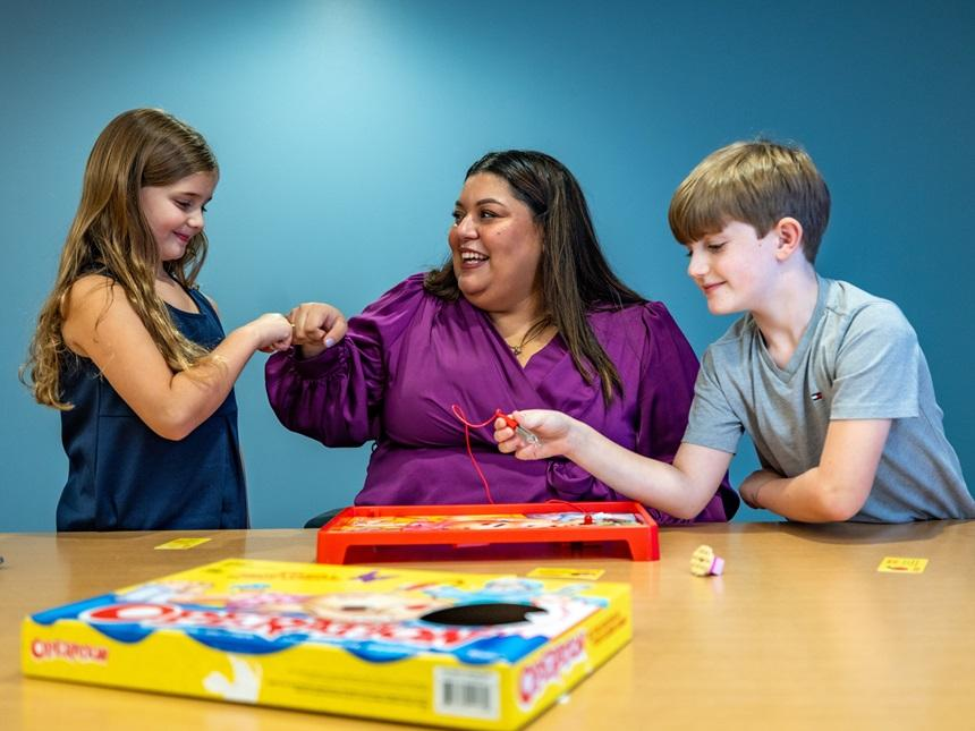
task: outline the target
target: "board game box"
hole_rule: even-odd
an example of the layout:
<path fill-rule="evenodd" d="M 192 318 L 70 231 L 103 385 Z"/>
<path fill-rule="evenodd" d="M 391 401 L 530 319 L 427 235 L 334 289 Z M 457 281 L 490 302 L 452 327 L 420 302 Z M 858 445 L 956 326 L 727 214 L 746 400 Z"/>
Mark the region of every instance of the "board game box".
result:
<path fill-rule="evenodd" d="M 523 578 L 514 576 L 229 559 L 28 616 L 22 623 L 22 668 L 28 676 L 403 722 L 473 729 L 517 729 L 529 722 L 618 651 L 632 636 L 630 588 L 627 584 Z"/>

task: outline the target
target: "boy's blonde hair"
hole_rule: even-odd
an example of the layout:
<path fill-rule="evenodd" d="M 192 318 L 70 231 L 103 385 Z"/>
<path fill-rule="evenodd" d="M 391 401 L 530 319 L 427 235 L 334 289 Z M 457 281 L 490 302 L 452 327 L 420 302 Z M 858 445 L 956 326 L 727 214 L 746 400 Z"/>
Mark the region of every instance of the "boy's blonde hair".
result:
<path fill-rule="evenodd" d="M 164 111 L 156 109 L 137 109 L 124 112 L 111 121 L 98 137 L 86 164 L 80 204 L 64 244 L 55 285 L 42 307 L 20 378 L 30 385 L 37 402 L 63 410 L 72 406 L 62 401 L 61 368 L 74 357 L 62 338 L 61 328 L 66 317 L 67 293 L 79 278 L 90 273 L 106 274 L 112 281 L 113 297 L 117 286 L 136 311 L 172 371 L 183 371 L 207 356 L 206 350 L 184 336 L 176 327 L 165 304 L 155 291 L 155 278 L 159 260 L 158 246 L 140 208 L 139 193 L 144 186 L 165 186 L 198 172 L 218 174 L 217 161 L 203 137 L 195 130 Z M 164 263 L 166 271 L 185 288 L 192 288 L 207 251 L 207 238 L 201 230 L 190 240 L 181 259 Z"/>
<path fill-rule="evenodd" d="M 671 201 L 668 217 L 673 236 L 684 245 L 719 231 L 733 220 L 752 225 L 762 238 L 784 217 L 794 217 L 803 226 L 803 250 L 808 261 L 813 263 L 829 220 L 830 198 L 828 187 L 808 154 L 798 147 L 760 140 L 751 142 L 737 142 L 713 152 L 697 165 L 677 189 Z"/>

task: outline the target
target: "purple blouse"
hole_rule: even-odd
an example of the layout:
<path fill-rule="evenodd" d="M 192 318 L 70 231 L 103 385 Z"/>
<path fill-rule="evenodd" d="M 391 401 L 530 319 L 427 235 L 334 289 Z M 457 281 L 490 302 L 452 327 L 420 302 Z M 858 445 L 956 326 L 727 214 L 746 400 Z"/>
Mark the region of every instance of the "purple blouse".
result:
<path fill-rule="evenodd" d="M 331 446 L 356 446 L 375 439 L 365 483 L 355 502 L 360 505 L 473 504 L 490 502 L 468 455 L 463 426 L 450 409 L 456 403 L 473 423 L 485 421 L 499 408 L 507 413 L 517 409 L 542 408 L 562 411 L 586 423 L 624 447 L 671 463 L 685 430 L 698 364 L 694 352 L 663 304 L 654 302 L 589 315 L 589 320 L 600 343 L 619 371 L 624 390 L 606 406 L 598 377 L 588 385 L 576 369 L 564 341 L 557 335 L 522 368 L 485 313 L 462 298 L 450 303 L 423 291 L 421 273 L 399 284 L 350 321 L 346 338 L 314 358 L 298 359 L 293 350 L 271 356 L 266 365 L 266 385 L 271 406 L 285 427 Z M 496 502 L 627 500 L 567 459 L 523 461 L 498 451 L 491 425 L 471 430 L 471 446 Z M 656 510 L 649 510 L 660 524 L 729 520 L 737 508 L 738 496 L 724 483 L 695 521 L 683 521 Z"/>

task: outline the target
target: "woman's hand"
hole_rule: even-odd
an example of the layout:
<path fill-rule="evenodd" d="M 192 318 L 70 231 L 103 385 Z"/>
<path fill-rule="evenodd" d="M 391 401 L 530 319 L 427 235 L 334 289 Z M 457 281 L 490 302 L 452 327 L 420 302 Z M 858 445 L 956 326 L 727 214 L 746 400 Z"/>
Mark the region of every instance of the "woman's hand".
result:
<path fill-rule="evenodd" d="M 535 460 L 558 456 L 570 456 L 581 425 L 574 419 L 558 411 L 542 410 L 515 411 L 511 415 L 521 428 L 526 429 L 537 437 L 537 441 L 531 441 L 518 434 L 517 429 L 508 426 L 504 419 L 498 418 L 494 423 L 495 431 L 494 436 L 502 453 L 513 453 L 518 459 Z"/>
<path fill-rule="evenodd" d="M 338 309 L 330 305 L 322 303 L 303 303 L 290 311 L 287 318 L 293 326 L 293 344 L 301 346 L 303 357 L 314 357 L 339 342 L 345 335 L 347 331 L 346 319 Z"/>

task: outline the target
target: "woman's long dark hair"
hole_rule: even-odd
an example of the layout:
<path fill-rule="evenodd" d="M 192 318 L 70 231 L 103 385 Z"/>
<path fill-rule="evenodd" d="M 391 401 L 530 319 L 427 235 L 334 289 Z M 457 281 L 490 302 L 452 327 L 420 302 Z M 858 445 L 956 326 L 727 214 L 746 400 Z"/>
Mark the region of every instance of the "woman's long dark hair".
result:
<path fill-rule="evenodd" d="M 604 398 L 609 403 L 615 390 L 622 391 L 622 383 L 616 368 L 594 335 L 587 318 L 589 312 L 612 309 L 645 302 L 644 298 L 624 285 L 611 269 L 601 250 L 584 195 L 576 179 L 567 168 L 551 156 L 535 151 L 510 150 L 489 153 L 473 164 L 466 173 L 465 180 L 476 174 L 489 173 L 504 179 L 509 185 L 515 197 L 528 206 L 542 232 L 543 251 L 540 266 L 544 320 L 535 327 L 554 324 L 567 345 L 575 366 L 588 384 L 597 373 L 601 380 Z M 461 296 L 451 258 L 441 267 L 427 273 L 424 283 L 425 291 L 452 302 Z"/>

